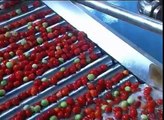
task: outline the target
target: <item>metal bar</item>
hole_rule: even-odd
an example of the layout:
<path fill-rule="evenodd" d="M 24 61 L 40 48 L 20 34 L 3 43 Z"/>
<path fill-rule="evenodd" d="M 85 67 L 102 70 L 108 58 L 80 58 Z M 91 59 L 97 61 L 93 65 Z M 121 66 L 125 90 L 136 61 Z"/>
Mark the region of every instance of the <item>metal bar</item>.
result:
<path fill-rule="evenodd" d="M 162 34 L 163 30 L 162 25 L 163 27 L 163 23 L 161 22 L 148 17 L 134 13 L 131 12 L 114 5 L 110 4 L 106 5 L 105 3 L 96 1 L 76 1 L 76 2 L 81 4 L 92 8 L 104 13 L 112 16 L 127 22 L 135 25 L 147 30 L 160 34 Z"/>

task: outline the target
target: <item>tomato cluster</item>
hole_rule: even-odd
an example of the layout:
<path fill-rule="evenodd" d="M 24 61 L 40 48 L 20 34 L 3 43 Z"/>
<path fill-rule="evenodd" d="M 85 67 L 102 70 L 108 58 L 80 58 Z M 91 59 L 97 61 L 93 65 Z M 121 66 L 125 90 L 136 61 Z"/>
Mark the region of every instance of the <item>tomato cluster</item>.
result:
<path fill-rule="evenodd" d="M 37 0 L 35 1 L 31 1 L 31 5 L 22 4 L 19 9 L 13 10 L 0 16 L 0 22 L 8 20 L 22 14 L 24 17 L 20 19 L 18 18 L 4 26 L 0 27 L 0 100 L 2 101 L 0 105 L 0 116 L 12 109 L 17 107 L 21 109 L 10 118 L 12 120 L 24 120 L 34 116 L 41 112 L 43 112 L 36 117 L 37 120 L 56 120 L 60 119 L 79 120 L 135 120 L 139 119 L 144 120 L 163 120 L 163 110 L 161 109 L 163 106 L 163 98 L 156 98 L 153 96 L 155 89 L 145 84 L 145 86 L 138 81 L 140 80 L 131 80 L 131 76 L 135 77 L 127 70 L 121 66 L 118 71 L 114 71 L 119 63 L 115 63 L 111 57 L 107 56 L 105 52 L 88 39 L 87 35 L 83 32 L 79 31 L 69 24 L 62 18 L 50 9 L 46 7 L 40 10 L 36 10 L 36 9 L 41 7 L 43 3 Z M 16 5 L 19 0 L 15 0 L 13 1 L 6 1 L 1 5 L 1 9 L 7 9 Z M 16 90 L 18 91 L 22 87 L 28 83 L 30 83 L 26 89 L 22 89 L 15 95 L 11 94 Z M 27 15 L 24 14 L 32 10 L 35 10 L 38 12 Z M 29 99 L 34 100 L 32 104 L 29 105 L 25 104 Z M 46 91 L 51 93 L 42 96 Z M 111 69 L 113 71 L 106 75 Z M 108 64 L 110 60 L 113 64 Z M 54 106 L 55 103 L 59 106 Z"/>

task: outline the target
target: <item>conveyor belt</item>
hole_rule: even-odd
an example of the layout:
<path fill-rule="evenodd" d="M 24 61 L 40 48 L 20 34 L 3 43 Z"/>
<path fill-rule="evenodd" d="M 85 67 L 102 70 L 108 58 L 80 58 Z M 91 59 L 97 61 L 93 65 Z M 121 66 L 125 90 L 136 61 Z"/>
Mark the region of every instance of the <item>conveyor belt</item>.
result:
<path fill-rule="evenodd" d="M 98 20 L 84 9 L 83 8 L 85 7 L 81 7 L 81 5 L 75 3 L 75 4 L 69 1 L 54 1 L 56 2 L 49 1 L 45 1 L 46 5 L 47 5 L 52 9 L 59 14 L 66 20 L 80 31 L 84 31 L 92 41 L 102 48 L 106 52 L 118 61 L 135 75 L 144 81 L 153 85 L 151 78 L 150 80 L 149 68 L 151 64 L 157 64 L 157 65 L 162 72 L 162 65 L 158 63 L 153 60 L 142 51 L 138 51 L 140 50 L 134 44 L 133 48 L 121 39 L 126 39 L 121 36 L 119 37 L 118 33 L 114 33 L 114 31 L 105 25 L 102 21 Z M 104 43 L 108 43 L 109 44 L 104 44 Z M 90 26 L 89 28 L 87 27 Z"/>
<path fill-rule="evenodd" d="M 91 70 L 98 67 L 103 64 L 107 65 L 107 70 L 102 73 L 99 75 L 97 77 L 93 82 L 94 83 L 101 78 L 110 78 L 116 74 L 117 73 L 123 70 L 126 70 L 126 68 L 118 62 L 112 57 L 108 55 L 105 51 L 94 43 L 93 45 L 94 45 L 93 49 L 94 53 L 98 55 L 98 58 L 89 62 L 88 64 L 84 66 L 79 70 L 72 74 L 67 77 L 62 78 L 61 80 L 56 83 L 58 84 L 50 85 L 46 88 L 37 94 L 27 98 L 27 99 L 21 101 L 18 105 L 14 105 L 14 106 L 2 112 L 0 110 L 0 120 L 7 120 L 14 116 L 18 112 L 22 110 L 25 105 L 32 105 L 38 102 L 44 98 L 50 95 L 51 95 L 67 85 L 72 83 L 79 79 L 81 77 L 88 74 Z M 75 60 L 80 57 L 80 54 L 72 56 L 70 59 L 66 60 L 59 65 L 55 67 L 49 68 L 47 71 L 40 75 L 37 75 L 34 79 L 27 82 L 24 82 L 13 89 L 5 92 L 7 93 L 4 96 L 0 97 L 0 104 L 2 104 L 16 97 L 22 92 L 27 90 L 33 86 L 36 80 L 45 78 L 49 79 L 63 68 L 68 68 L 72 65 L 73 65 Z M 23 18 L 29 16 L 33 14 L 41 11 L 50 9 L 43 2 L 40 7 L 34 8 L 31 6 L 32 2 L 28 2 L 28 7 L 29 9 L 27 13 L 24 13 L 9 20 L 0 23 L 1 28 L 12 23 L 13 22 L 18 21 Z M 42 108 L 40 112 L 32 115 L 31 117 L 28 117 L 28 120 L 34 120 L 44 113 L 50 109 L 55 107 L 58 106 L 61 101 L 65 100 L 68 96 L 65 96 L 56 102 L 52 104 L 51 103 L 48 107 Z M 87 88 L 86 86 L 82 86 L 77 89 L 77 90 L 70 93 L 69 96 L 76 98 L 76 97 L 85 92 L 86 92 Z M 67 20 L 62 19 L 56 23 L 49 26 L 47 27 L 49 28 L 53 28 L 56 26 L 65 26 L 70 24 L 66 21 Z M 127 76 L 127 77 L 123 79 L 121 83 L 122 83 L 128 80 L 133 81 L 138 81 L 137 77 L 131 73 Z M 28 31 L 27 27 L 29 26 L 26 24 L 24 25 L 19 27 L 12 30 L 10 31 L 23 32 Z M 58 15 L 57 13 L 53 12 L 47 15 L 46 15 L 44 19 L 47 20 L 52 18 L 53 17 Z M 31 49 L 24 52 L 27 54 L 31 54 L 36 50 L 36 46 L 34 50 L 34 48 L 29 48 Z M 19 56 L 15 55 L 11 57 L 7 61 L 17 60 L 19 61 L 18 57 Z M 0 50 L 2 52 L 6 51 L 11 46 L 7 45 L 6 47 L 1 47 Z M 90 55 L 90 52 L 86 50 L 83 51 L 83 52 L 87 59 Z M 11 74 L 9 73 L 8 75 L 4 75 L 3 80 L 9 81 L 7 80 L 10 78 Z M 37 31 L 35 34 L 35 38 L 41 37 L 41 33 Z M 55 39 L 48 39 L 48 43 L 53 43 L 57 38 Z M 16 40 L 16 44 L 21 44 L 22 39 Z M 43 60 L 49 60 L 50 58 L 49 56 L 45 56 Z M 87 41 L 88 40 L 87 44 L 88 44 L 92 43 L 91 42 L 86 36 Z M 32 23 L 35 23 L 41 19 L 37 19 Z M 118 84 L 112 89 L 114 89 L 120 85 Z M 2 67 L 4 63 L 1 63 L 1 69 L 4 68 Z M 58 38 L 63 36 L 64 35 L 59 35 Z M 100 95 L 101 98 L 105 92 Z M 78 44 L 77 40 L 74 44 Z M 37 46 L 43 46 L 44 44 L 42 44 Z M 67 34 L 71 31 L 67 31 L 66 34 Z M 138 80 L 141 82 L 142 84 L 142 80 Z M 77 31 L 75 28 L 73 30 Z"/>

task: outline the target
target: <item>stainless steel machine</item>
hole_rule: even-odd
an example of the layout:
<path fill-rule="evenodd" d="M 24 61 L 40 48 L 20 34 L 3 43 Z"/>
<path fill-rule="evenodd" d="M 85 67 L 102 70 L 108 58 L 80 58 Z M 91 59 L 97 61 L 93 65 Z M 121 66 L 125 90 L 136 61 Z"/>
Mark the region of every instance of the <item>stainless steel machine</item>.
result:
<path fill-rule="evenodd" d="M 161 20 L 162 22 L 163 18 L 162 14 L 163 16 L 162 12 L 163 8 L 162 1 L 161 0 L 157 1 L 159 0 L 140 0 L 138 3 L 138 8 L 140 13 L 150 17 L 154 18 L 158 20 Z"/>

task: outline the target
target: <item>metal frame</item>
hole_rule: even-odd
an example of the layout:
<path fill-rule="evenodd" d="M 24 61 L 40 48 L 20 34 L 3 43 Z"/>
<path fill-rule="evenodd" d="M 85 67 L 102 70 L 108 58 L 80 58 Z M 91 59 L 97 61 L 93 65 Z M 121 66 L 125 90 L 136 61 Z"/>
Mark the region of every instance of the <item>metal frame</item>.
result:
<path fill-rule="evenodd" d="M 98 1 L 77 1 L 74 3 L 78 3 L 92 8 L 109 15 L 115 17 L 119 19 L 135 25 L 147 30 L 160 34 L 164 33 L 163 32 L 163 23 L 154 19 L 152 19 L 152 18 L 141 15 L 134 13 L 131 12 L 121 8 L 115 5 L 110 4 L 106 5 L 105 3 Z"/>

